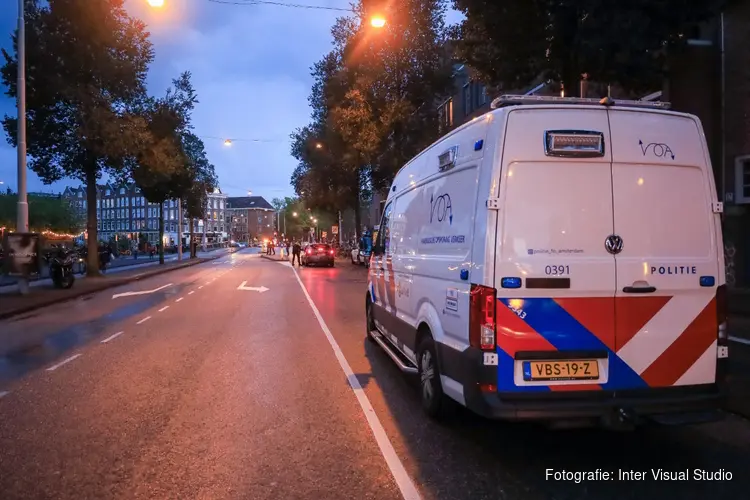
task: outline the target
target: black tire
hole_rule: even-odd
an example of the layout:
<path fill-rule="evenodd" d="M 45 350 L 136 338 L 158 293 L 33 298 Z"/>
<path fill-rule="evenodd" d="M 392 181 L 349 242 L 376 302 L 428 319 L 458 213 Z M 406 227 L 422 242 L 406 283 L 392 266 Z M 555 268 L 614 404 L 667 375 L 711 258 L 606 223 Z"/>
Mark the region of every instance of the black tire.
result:
<path fill-rule="evenodd" d="M 75 281 L 75 276 L 71 273 L 65 277 L 62 287 L 64 289 L 68 289 L 72 287 Z"/>
<path fill-rule="evenodd" d="M 427 336 L 420 343 L 417 350 L 417 359 L 420 389 L 420 397 L 423 410 L 430 419 L 443 420 L 450 415 L 451 411 L 454 407 L 452 400 L 444 394 L 440 378 L 440 370 L 434 341 L 431 337 Z"/>
<path fill-rule="evenodd" d="M 374 320 L 373 311 L 373 306 L 371 300 L 368 299 L 366 302 L 366 336 L 369 341 L 374 342 L 374 337 L 371 332 L 376 328 Z"/>

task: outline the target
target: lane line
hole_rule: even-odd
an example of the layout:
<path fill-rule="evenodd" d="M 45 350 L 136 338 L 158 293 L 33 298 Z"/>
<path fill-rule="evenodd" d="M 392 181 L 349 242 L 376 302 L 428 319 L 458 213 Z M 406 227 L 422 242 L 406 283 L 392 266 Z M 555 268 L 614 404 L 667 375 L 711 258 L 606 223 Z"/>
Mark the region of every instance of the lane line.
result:
<path fill-rule="evenodd" d="M 197 288 L 200 289 L 204 288 L 203 287 L 203 285 L 201 285 Z"/>
<path fill-rule="evenodd" d="M 191 295 L 195 293 L 195 291 L 190 291 L 189 290 L 188 295 Z"/>
<path fill-rule="evenodd" d="M 0 391 L 0 399 L 8 395 L 9 393 L 9 391 Z"/>
<path fill-rule="evenodd" d="M 123 331 L 120 331 L 101 341 L 101 343 L 107 343 L 117 337 L 124 333 Z"/>
<path fill-rule="evenodd" d="M 168 304 L 167 306 L 165 306 L 158 310 L 158 312 L 162 312 L 169 308 Z"/>
<path fill-rule="evenodd" d="M 336 341 L 318 309 L 305 288 L 296 270 L 293 268 L 294 274 L 312 310 L 336 357 L 341 368 L 345 374 L 363 412 L 384 458 L 402 495 L 405 500 L 417 500 L 421 499 L 419 492 L 398 456 L 370 401 Z"/>
<path fill-rule="evenodd" d="M 171 283 L 158 287 L 152 290 L 147 290 L 128 292 L 121 293 L 112 295 L 113 299 L 121 297 L 141 295 L 154 293 L 170 286 L 173 284 Z"/>
<path fill-rule="evenodd" d="M 182 301 L 183 299 L 183 297 L 181 297 L 175 300 L 176 303 Z"/>
<path fill-rule="evenodd" d="M 747 345 L 750 345 L 750 340 L 742 338 L 732 336 L 728 336 L 729 340 L 735 342 Z"/>
<path fill-rule="evenodd" d="M 62 366 L 76 359 L 81 356 L 83 355 L 79 353 L 72 356 L 64 360 L 59 363 L 48 368 L 45 370 L 50 372 L 56 370 Z"/>
<path fill-rule="evenodd" d="M 136 324 L 139 325 L 151 319 L 151 316 L 148 316 L 138 321 Z"/>

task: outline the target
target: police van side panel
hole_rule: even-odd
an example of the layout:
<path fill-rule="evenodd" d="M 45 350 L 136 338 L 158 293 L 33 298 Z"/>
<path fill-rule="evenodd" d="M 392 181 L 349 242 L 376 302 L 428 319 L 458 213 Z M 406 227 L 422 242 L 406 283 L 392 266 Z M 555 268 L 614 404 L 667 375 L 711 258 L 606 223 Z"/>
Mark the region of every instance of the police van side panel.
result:
<path fill-rule="evenodd" d="M 379 235 L 378 254 L 373 256 L 370 273 L 370 296 L 378 329 L 390 343 L 413 364 L 417 363 L 416 352 L 423 335 L 430 334 L 435 341 L 438 359 L 442 356 L 445 346 L 457 352 L 465 351 L 467 343 L 469 275 L 472 267 L 472 244 L 475 240 L 474 227 L 477 212 L 479 180 L 485 147 L 486 121 L 475 121 L 447 136 L 426 150 L 401 170 L 393 182 L 386 205 Z M 463 402 L 462 388 L 450 375 L 450 371 L 440 376 L 444 392 L 453 399 Z"/>

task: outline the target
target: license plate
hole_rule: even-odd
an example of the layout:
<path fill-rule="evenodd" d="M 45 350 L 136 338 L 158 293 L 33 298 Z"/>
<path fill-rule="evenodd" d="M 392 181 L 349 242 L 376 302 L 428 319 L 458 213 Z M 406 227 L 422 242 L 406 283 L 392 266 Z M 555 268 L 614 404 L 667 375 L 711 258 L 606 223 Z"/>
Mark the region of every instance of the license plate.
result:
<path fill-rule="evenodd" d="M 555 381 L 578 380 L 595 380 L 599 378 L 599 372 L 597 360 L 560 360 L 558 361 L 525 361 L 523 364 L 523 373 L 525 381 Z"/>

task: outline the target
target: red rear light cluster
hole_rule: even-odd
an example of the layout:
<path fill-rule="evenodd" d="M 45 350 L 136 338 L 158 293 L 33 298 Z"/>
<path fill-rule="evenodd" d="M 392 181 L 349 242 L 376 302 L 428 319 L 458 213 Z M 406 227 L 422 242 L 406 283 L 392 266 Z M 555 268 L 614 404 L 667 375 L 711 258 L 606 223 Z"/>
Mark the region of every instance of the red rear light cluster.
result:
<path fill-rule="evenodd" d="M 311 255 L 312 254 L 312 250 L 308 248 L 306 251 L 307 256 L 308 255 Z"/>
<path fill-rule="evenodd" d="M 330 255 L 334 255 L 334 251 L 332 248 L 329 252 Z"/>
<path fill-rule="evenodd" d="M 494 350 L 496 343 L 496 324 L 495 320 L 496 304 L 496 289 L 480 285 L 472 285 L 470 293 L 469 339 L 472 347 L 478 348 L 484 350 Z"/>

